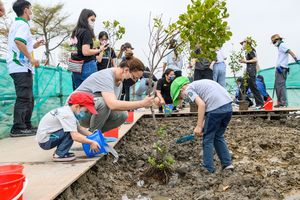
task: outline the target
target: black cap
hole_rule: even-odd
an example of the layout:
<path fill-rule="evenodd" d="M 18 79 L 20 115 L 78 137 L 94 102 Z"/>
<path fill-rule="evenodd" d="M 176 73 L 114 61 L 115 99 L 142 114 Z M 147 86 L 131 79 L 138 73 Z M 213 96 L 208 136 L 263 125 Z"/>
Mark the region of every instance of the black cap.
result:
<path fill-rule="evenodd" d="M 124 49 L 122 48 L 126 49 L 129 48 L 133 50 L 134 49 L 130 43 L 127 42 L 123 44 L 121 48 Z"/>

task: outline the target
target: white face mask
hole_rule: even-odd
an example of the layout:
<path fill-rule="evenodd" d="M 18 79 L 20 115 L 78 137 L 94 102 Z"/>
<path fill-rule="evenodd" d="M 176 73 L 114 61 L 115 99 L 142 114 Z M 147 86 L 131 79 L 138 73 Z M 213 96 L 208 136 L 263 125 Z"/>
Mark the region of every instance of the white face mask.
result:
<path fill-rule="evenodd" d="M 93 30 L 95 26 L 95 22 L 91 21 L 89 21 L 89 25 Z"/>
<path fill-rule="evenodd" d="M 274 45 L 277 47 L 279 47 L 280 43 L 279 39 Z"/>

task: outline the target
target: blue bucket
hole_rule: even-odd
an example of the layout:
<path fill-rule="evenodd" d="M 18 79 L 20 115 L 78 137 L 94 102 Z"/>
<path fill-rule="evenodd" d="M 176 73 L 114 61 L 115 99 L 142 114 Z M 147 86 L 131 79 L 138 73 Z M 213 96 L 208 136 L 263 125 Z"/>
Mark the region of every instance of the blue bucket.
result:
<path fill-rule="evenodd" d="M 173 112 L 173 108 L 174 108 L 173 104 L 166 104 L 162 107 L 164 108 L 164 112 L 167 114 L 171 114 Z"/>
<path fill-rule="evenodd" d="M 99 152 L 94 152 L 90 151 L 90 144 L 82 144 L 83 148 L 84 151 L 88 158 L 93 157 L 94 157 L 99 154 L 102 154 L 107 153 L 107 152 L 104 147 L 109 145 L 106 142 L 102 133 L 99 129 L 92 134 L 86 137 L 89 139 L 95 141 L 99 144 L 101 148 Z"/>

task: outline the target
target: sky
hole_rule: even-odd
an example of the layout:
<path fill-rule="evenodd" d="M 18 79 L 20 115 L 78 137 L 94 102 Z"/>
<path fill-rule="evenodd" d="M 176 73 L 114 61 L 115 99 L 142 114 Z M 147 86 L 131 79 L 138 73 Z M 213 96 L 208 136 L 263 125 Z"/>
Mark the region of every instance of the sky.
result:
<path fill-rule="evenodd" d="M 228 20 L 230 28 L 233 33 L 233 37 L 224 45 L 223 50 L 225 55 L 229 57 L 230 53 L 233 49 L 237 50 L 241 47 L 239 43 L 247 36 L 252 36 L 257 42 L 257 51 L 260 68 L 266 68 L 271 67 L 275 65 L 277 56 L 277 50 L 271 43 L 270 39 L 271 35 L 277 33 L 281 35 L 290 49 L 296 53 L 300 59 L 300 26 L 299 21 L 300 15 L 299 11 L 300 1 L 296 0 L 227 0 L 227 5 L 230 16 Z M 32 3 L 36 2 L 46 5 L 52 5 L 58 2 L 65 2 L 64 12 L 71 14 L 69 22 L 75 24 L 81 11 L 84 8 L 92 9 L 97 15 L 95 33 L 96 35 L 103 29 L 101 21 L 117 19 L 126 29 L 126 33 L 123 39 L 117 45 L 117 47 L 126 42 L 130 42 L 135 49 L 135 55 L 147 64 L 147 60 L 144 52 L 147 52 L 147 44 L 149 32 L 148 29 L 149 13 L 151 12 L 154 17 L 163 13 L 163 19 L 167 22 L 171 20 L 175 21 L 181 13 L 185 12 L 190 0 L 112 0 L 108 1 L 90 0 L 33 0 Z M 11 8 L 13 0 L 3 0 L 7 10 Z M 289 62 L 293 62 L 292 57 Z"/>

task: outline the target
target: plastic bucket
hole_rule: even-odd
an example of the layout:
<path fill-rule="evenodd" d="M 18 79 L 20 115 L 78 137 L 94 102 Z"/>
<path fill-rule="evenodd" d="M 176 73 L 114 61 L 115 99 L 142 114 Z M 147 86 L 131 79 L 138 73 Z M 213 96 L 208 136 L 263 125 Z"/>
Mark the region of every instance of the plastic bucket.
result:
<path fill-rule="evenodd" d="M 0 190 L 1 200 L 21 200 L 23 199 L 22 196 L 27 186 L 28 181 L 27 180 L 23 174 L 1 174 L 0 177 Z M 25 184 L 24 182 L 25 180 Z"/>
<path fill-rule="evenodd" d="M 273 101 L 267 101 L 266 103 L 265 101 L 264 108 L 266 110 L 273 110 Z"/>
<path fill-rule="evenodd" d="M 174 108 L 173 104 L 166 104 L 162 107 L 164 108 L 164 112 L 167 114 L 171 114 L 173 112 L 173 108 Z"/>
<path fill-rule="evenodd" d="M 0 165 L 0 175 L 3 174 L 22 174 L 23 172 L 24 167 L 22 165 L 18 164 L 9 164 L 7 165 Z"/>
<path fill-rule="evenodd" d="M 133 123 L 134 121 L 134 111 L 128 111 L 128 117 L 126 121 L 124 122 L 127 123 Z"/>
<path fill-rule="evenodd" d="M 93 157 L 99 154 L 107 153 L 104 147 L 105 146 L 107 146 L 107 144 L 104 139 L 104 136 L 103 136 L 101 131 L 99 130 L 95 131 L 92 135 L 87 136 L 88 139 L 95 141 L 99 144 L 101 148 L 99 152 L 95 153 L 91 151 L 90 150 L 90 145 L 88 144 L 82 144 L 83 148 L 84 151 L 88 158 L 89 157 Z"/>
<path fill-rule="evenodd" d="M 118 138 L 118 136 L 119 128 L 114 128 L 116 129 L 113 129 L 109 131 L 103 133 L 105 137 L 111 137 Z"/>

